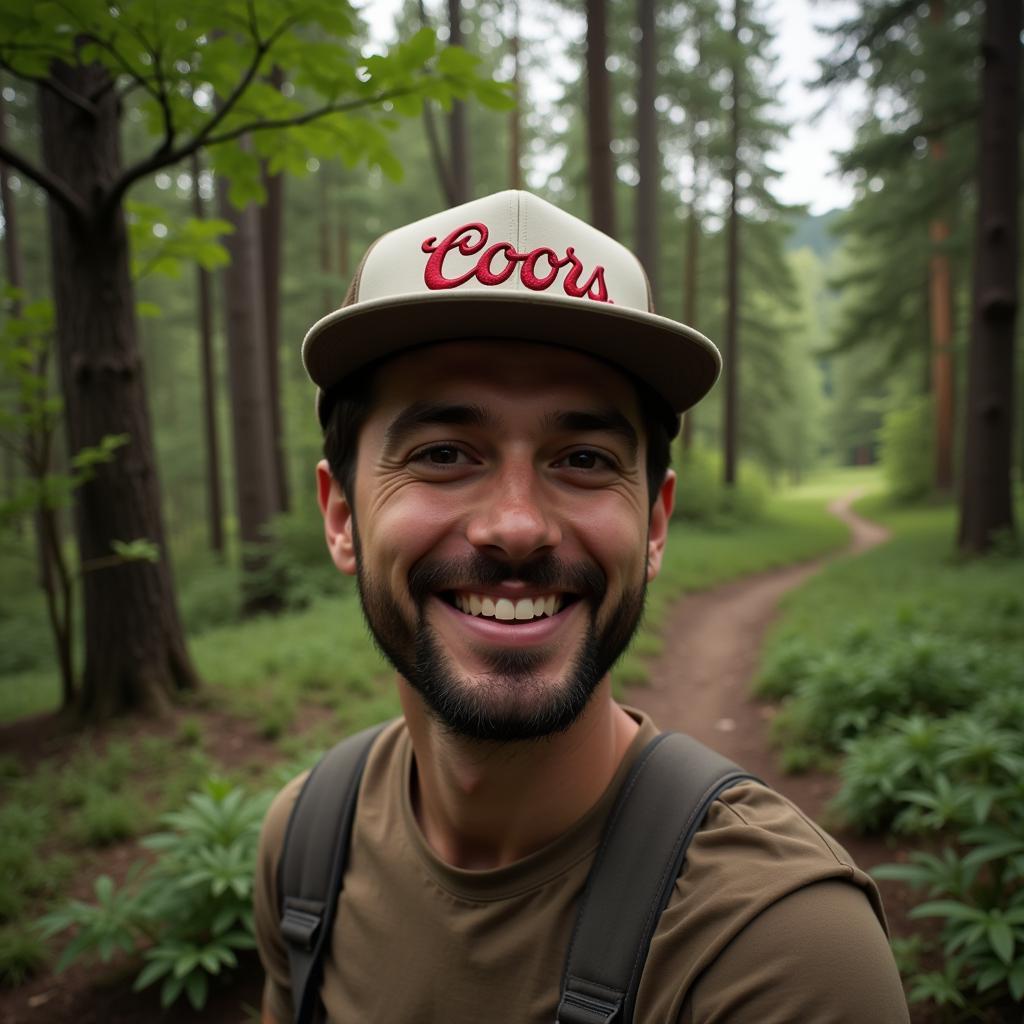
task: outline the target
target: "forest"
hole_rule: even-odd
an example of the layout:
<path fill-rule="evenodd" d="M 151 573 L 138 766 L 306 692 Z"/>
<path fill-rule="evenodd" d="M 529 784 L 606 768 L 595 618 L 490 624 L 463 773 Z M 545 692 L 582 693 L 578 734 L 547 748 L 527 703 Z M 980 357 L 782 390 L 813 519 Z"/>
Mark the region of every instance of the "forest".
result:
<path fill-rule="evenodd" d="M 355 585 L 338 574 L 325 553 L 313 475 L 323 442 L 298 348 L 309 325 L 340 306 L 366 247 L 392 227 L 502 189 L 528 189 L 615 237 L 642 259 L 657 312 L 698 328 L 722 349 L 724 373 L 709 397 L 686 416 L 672 458 L 680 479 L 667 567 L 652 588 L 641 633 L 612 673 L 619 697 L 641 708 L 655 697 L 693 603 L 771 578 L 779 584 L 759 607 L 750 663 L 707 721 L 711 745 L 758 737 L 765 780 L 811 809 L 879 880 L 914 1021 L 1019 1021 L 1024 1002 L 1024 477 L 1020 292 L 1021 5 L 1018 0 L 820 0 L 806 7 L 755 0 L 367 0 L 197 0 L 185 9 L 152 0 L 34 0 L 0 5 L 0 202 L 5 279 L 0 335 L 0 1019 L 125 1021 L 246 1019 L 260 1003 L 250 904 L 256 836 L 271 793 L 344 734 L 399 713 L 392 673 L 364 630 Z M 830 184 L 793 202 L 781 157 L 796 132 L 849 118 Z M 785 23 L 809 15 L 820 50 L 803 88 L 814 111 L 789 109 Z M 663 721 L 701 737 L 700 722 Z"/>

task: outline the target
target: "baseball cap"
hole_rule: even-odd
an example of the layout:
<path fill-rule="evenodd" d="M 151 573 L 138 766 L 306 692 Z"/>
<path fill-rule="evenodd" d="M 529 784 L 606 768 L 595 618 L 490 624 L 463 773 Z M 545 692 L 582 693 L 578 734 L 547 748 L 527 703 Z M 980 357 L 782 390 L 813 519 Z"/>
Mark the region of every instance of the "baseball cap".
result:
<path fill-rule="evenodd" d="M 307 373 L 318 388 L 317 411 L 323 425 L 330 407 L 324 396 L 349 375 L 378 360 L 422 344 L 462 339 L 538 341 L 575 349 L 621 367 L 647 384 L 678 414 L 693 406 L 713 387 L 721 369 L 721 357 L 715 345 L 695 329 L 654 313 L 648 280 L 640 261 L 624 246 L 588 224 L 527 191 L 507 190 L 451 208 L 388 232 L 371 245 L 359 267 L 343 306 L 317 321 L 305 336 L 301 352 Z"/>

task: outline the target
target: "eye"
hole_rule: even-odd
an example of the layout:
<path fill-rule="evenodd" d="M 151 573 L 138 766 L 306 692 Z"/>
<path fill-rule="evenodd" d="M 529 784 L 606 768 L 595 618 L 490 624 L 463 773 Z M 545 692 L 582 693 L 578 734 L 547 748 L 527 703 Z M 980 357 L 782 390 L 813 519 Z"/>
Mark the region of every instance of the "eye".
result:
<path fill-rule="evenodd" d="M 409 458 L 410 463 L 428 467 L 441 467 L 471 464 L 473 460 L 463 449 L 452 443 L 436 443 L 415 451 Z"/>
<path fill-rule="evenodd" d="M 611 457 L 599 451 L 592 449 L 577 449 L 565 455 L 558 461 L 557 465 L 577 470 L 590 471 L 607 471 L 616 469 L 616 463 Z"/>

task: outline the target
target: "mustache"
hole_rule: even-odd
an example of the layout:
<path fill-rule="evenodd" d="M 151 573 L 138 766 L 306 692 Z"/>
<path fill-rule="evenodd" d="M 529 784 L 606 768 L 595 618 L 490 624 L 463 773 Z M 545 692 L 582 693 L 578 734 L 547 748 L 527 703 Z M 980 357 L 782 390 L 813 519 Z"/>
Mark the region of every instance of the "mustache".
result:
<path fill-rule="evenodd" d="M 418 604 L 434 593 L 445 590 L 471 589 L 475 586 L 495 586 L 513 580 L 547 590 L 568 592 L 583 598 L 598 600 L 604 596 L 607 586 L 607 578 L 602 569 L 593 562 L 583 561 L 570 563 L 553 555 L 545 555 L 531 561 L 514 566 L 488 556 L 482 552 L 476 552 L 465 557 L 442 560 L 424 559 L 414 565 L 409 573 L 408 582 L 411 595 Z"/>

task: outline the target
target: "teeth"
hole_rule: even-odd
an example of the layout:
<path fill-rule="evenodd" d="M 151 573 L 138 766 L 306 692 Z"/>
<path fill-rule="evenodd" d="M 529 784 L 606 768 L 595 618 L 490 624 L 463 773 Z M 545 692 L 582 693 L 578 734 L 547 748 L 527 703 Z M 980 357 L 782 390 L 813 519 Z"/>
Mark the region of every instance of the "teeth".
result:
<path fill-rule="evenodd" d="M 494 618 L 500 621 L 529 621 L 545 616 L 552 616 L 560 610 L 563 601 L 559 595 L 531 598 L 521 598 L 515 601 L 505 597 L 496 599 L 484 595 L 456 593 L 454 599 L 455 606 L 465 614 Z"/>

